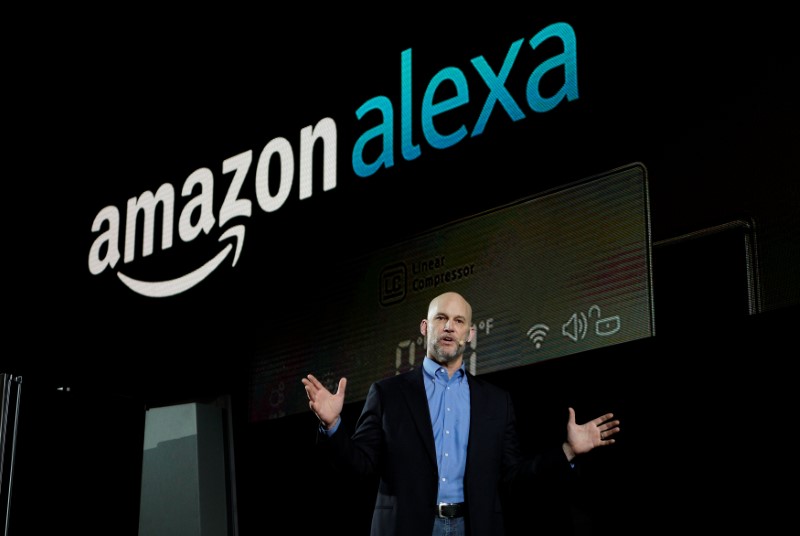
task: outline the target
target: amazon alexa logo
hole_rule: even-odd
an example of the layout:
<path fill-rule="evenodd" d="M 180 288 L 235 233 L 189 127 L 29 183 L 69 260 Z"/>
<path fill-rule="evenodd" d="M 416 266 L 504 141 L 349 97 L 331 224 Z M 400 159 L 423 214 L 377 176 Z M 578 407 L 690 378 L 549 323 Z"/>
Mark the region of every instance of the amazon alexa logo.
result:
<path fill-rule="evenodd" d="M 407 273 L 405 264 L 401 262 L 385 267 L 380 276 L 380 292 L 379 299 L 381 304 L 385 306 L 394 304 L 404 300 L 406 293 L 406 287 Z"/>

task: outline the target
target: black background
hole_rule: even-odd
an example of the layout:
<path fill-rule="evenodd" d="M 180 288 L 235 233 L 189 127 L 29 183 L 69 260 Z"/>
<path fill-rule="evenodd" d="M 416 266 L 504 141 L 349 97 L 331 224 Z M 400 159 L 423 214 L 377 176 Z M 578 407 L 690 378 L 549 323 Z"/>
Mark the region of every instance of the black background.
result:
<path fill-rule="evenodd" d="M 410 13 L 400 9 L 381 15 L 303 9 L 262 14 L 235 11 L 179 17 L 103 14 L 98 24 L 73 12 L 34 27 L 12 49 L 9 74 L 6 210 L 7 345 L 0 366 L 26 380 L 13 518 L 18 533 L 53 521 L 86 533 L 137 533 L 143 412 L 148 407 L 232 395 L 239 533 L 262 533 L 288 524 L 304 534 L 337 527 L 351 533 L 366 533 L 374 488 L 370 482 L 353 482 L 322 467 L 313 452 L 314 417 L 308 414 L 255 425 L 246 422 L 247 371 L 253 350 L 281 315 L 306 314 L 320 322 L 333 312 L 314 298 L 329 263 L 555 186 L 637 161 L 647 165 L 650 183 L 656 330 L 655 338 L 491 376 L 514 394 L 523 437 L 530 448 L 562 437 L 567 404 L 575 405 L 579 421 L 612 410 L 624 421 L 618 445 L 589 455 L 582 487 L 564 503 L 553 490 L 518 490 L 508 498 L 510 526 L 590 534 L 671 532 L 691 519 L 697 529 L 748 527 L 762 531 L 786 519 L 786 498 L 772 481 L 792 481 L 781 431 L 794 412 L 786 345 L 798 319 L 798 232 L 796 47 L 784 13 L 764 7 L 734 13 L 584 9 L 492 6 L 490 12 Z M 228 185 L 220 170 L 224 159 L 283 135 L 297 147 L 299 130 L 329 116 L 338 124 L 338 188 L 299 202 L 296 189 L 277 213 L 253 212 L 238 266 L 223 266 L 197 288 L 173 298 L 155 300 L 133 294 L 109 271 L 93 277 L 87 267 L 93 217 L 107 204 L 123 208 L 128 198 L 168 182 L 178 189 L 191 172 L 206 165 L 214 171 L 217 207 Z M 580 98 L 541 115 L 528 111 L 521 88 L 537 61 L 525 44 L 507 86 L 528 117 L 515 123 L 497 106 L 483 134 L 441 151 L 426 145 L 417 120 L 414 136 L 423 151 L 418 159 L 404 162 L 399 151 L 400 52 L 412 47 L 415 103 L 436 71 L 455 65 L 469 76 L 471 99 L 460 121 L 472 125 L 487 94 L 469 61 L 480 54 L 497 71 L 510 45 L 557 21 L 569 22 L 577 36 Z M 349 150 L 367 126 L 355 120 L 355 109 L 376 95 L 387 95 L 395 105 L 395 165 L 364 179 L 352 174 Z M 753 223 L 759 240 L 760 312 L 751 316 L 742 307 L 742 250 L 729 233 L 672 247 L 663 244 L 673 238 L 738 219 Z M 152 272 L 205 262 L 208 251 L 183 245 L 161 255 Z M 351 424 L 361 408 L 347 407 Z"/>

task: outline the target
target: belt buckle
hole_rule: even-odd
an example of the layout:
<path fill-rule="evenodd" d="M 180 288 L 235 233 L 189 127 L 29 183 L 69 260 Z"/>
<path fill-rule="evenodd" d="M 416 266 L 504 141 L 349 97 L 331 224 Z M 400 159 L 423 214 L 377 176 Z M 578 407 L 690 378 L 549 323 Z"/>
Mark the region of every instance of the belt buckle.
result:
<path fill-rule="evenodd" d="M 437 513 L 438 517 L 442 518 L 446 518 L 449 517 L 444 514 L 442 509 L 448 507 L 453 506 L 453 503 L 437 503 Z"/>

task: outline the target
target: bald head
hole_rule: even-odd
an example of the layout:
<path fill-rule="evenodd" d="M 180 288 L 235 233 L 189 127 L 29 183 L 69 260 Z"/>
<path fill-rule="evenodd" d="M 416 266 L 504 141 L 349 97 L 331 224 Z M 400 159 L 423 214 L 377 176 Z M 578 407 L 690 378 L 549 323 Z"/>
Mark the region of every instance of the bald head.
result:
<path fill-rule="evenodd" d="M 463 317 L 468 325 L 472 322 L 472 307 L 462 295 L 456 292 L 446 292 L 432 299 L 429 305 L 428 316 L 429 320 L 441 311 L 448 311 L 453 315 L 457 315 Z"/>

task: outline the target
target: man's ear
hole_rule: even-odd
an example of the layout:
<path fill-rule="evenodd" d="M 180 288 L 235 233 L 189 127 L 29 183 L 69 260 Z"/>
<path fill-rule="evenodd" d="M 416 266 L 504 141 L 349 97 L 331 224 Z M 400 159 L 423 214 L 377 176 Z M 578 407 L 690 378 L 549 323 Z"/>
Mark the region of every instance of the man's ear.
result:
<path fill-rule="evenodd" d="M 420 327 L 420 331 L 423 336 L 427 337 L 427 321 L 428 320 L 424 319 L 421 322 Z"/>
<path fill-rule="evenodd" d="M 475 337 L 476 333 L 476 328 L 474 324 L 470 327 L 470 328 L 468 337 L 466 341 L 468 343 L 472 341 Z"/>

